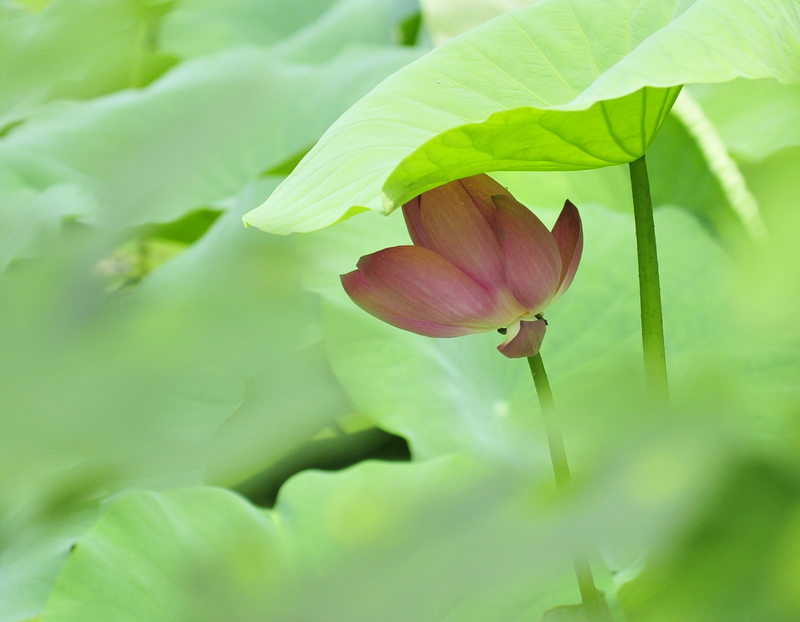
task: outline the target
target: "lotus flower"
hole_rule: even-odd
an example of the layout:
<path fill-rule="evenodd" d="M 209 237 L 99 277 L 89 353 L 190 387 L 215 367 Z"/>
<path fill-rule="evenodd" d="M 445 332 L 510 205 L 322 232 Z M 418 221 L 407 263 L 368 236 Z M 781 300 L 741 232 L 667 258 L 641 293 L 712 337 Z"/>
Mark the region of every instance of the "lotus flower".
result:
<path fill-rule="evenodd" d="M 369 313 L 396 327 L 429 337 L 451 337 L 496 330 L 507 337 L 497 350 L 509 358 L 534 356 L 539 350 L 547 326 L 541 312 L 564 293 L 571 283 L 579 263 L 583 243 L 580 217 L 574 205 L 567 201 L 551 233 L 539 219 L 499 184 L 485 174 L 451 182 L 426 192 L 404 205 L 403 212 L 413 245 L 392 247 L 361 257 L 355 271 L 341 276 L 344 289 L 356 304 Z"/>

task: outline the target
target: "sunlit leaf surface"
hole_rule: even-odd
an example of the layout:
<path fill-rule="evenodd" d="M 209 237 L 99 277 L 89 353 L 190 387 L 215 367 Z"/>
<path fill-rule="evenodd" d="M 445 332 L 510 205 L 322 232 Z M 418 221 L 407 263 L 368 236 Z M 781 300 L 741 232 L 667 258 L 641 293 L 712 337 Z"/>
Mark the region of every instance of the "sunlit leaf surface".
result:
<path fill-rule="evenodd" d="M 724 82 L 737 77 L 759 78 L 774 77 L 786 83 L 800 79 L 800 8 L 789 0 L 773 0 L 757 3 L 698 0 L 691 2 L 647 2 L 642 7 L 625 2 L 565 1 L 541 2 L 500 17 L 441 46 L 387 80 L 339 119 L 295 171 L 265 204 L 244 218 L 247 223 L 278 233 L 316 230 L 339 220 L 358 206 L 390 211 L 421 192 L 456 178 L 496 170 L 570 170 L 599 167 L 631 161 L 640 156 L 651 142 L 677 94 L 677 85 L 695 82 Z"/>

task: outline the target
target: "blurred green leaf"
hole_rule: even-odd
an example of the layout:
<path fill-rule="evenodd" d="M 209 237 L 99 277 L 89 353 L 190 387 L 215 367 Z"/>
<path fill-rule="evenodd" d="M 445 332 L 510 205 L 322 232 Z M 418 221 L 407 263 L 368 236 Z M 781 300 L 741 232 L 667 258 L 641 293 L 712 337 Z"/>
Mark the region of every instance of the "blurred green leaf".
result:
<path fill-rule="evenodd" d="M 200 239 L 220 216 L 222 211 L 207 208 L 194 211 L 173 222 L 159 225 L 152 225 L 146 228 L 144 235 L 149 238 L 154 238 L 174 241 L 189 245 Z"/>
<path fill-rule="evenodd" d="M 81 540 L 71 555 L 42 616 L 44 621 L 91 620 L 137 620 L 155 622 L 192 619 L 186 616 L 197 605 L 192 596 L 201 589 L 197 581 L 204 578 L 204 571 L 213 567 L 218 573 L 219 583 L 239 579 L 237 587 L 263 589 L 269 585 L 265 578 L 274 580 L 273 589 L 278 588 L 280 560 L 286 557 L 275 538 L 275 527 L 264 513 L 254 508 L 232 493 L 218 489 L 197 488 L 163 494 L 139 493 L 124 498 Z M 103 559 L 113 562 L 111 566 L 103 563 Z M 115 580 L 108 581 L 110 570 Z"/>
<path fill-rule="evenodd" d="M 532 4 L 537 0 L 474 0 L 466 4 L 457 0 L 421 0 L 420 4 L 422 8 L 425 26 L 432 38 L 434 43 L 438 45 L 451 38 L 465 33 L 500 15 L 519 8 Z"/>
<path fill-rule="evenodd" d="M 353 90 L 369 88 L 357 84 L 383 76 L 399 60 L 392 51 L 371 66 L 372 79 L 358 58 L 343 58 L 320 68 L 285 66 L 277 72 L 266 68 L 259 76 L 255 68 L 267 59 L 259 53 L 248 52 L 180 71 L 160 89 L 55 110 L 45 121 L 33 122 L 0 145 L 0 158 L 9 162 L 0 191 L 7 196 L 0 220 L 0 234 L 4 240 L 0 265 L 7 265 L 13 258 L 36 256 L 60 232 L 64 218 L 76 218 L 113 228 L 169 220 L 198 205 L 207 204 L 236 191 L 268 163 L 278 160 L 320 134 L 328 121 L 308 122 L 296 113 L 291 124 L 260 124 L 261 133 L 251 131 L 250 124 L 263 117 L 263 102 L 245 95 L 257 84 L 267 98 L 269 92 L 275 93 L 275 113 L 288 114 L 290 100 L 303 98 L 296 91 L 317 90 L 321 74 L 339 68 L 351 74 L 353 82 L 343 84 L 327 73 L 332 94 L 328 101 L 331 119 L 354 98 Z M 243 91 L 239 101 L 247 101 L 247 115 L 231 115 L 226 103 L 232 96 L 228 86 L 233 82 Z M 294 75 L 292 91 L 279 86 L 283 78 Z M 309 118 L 320 118 L 316 104 L 306 106 Z M 196 114 L 186 123 L 186 111 L 181 105 L 194 106 Z M 142 132 L 142 114 L 151 118 L 150 131 Z M 115 138 L 110 141 L 97 132 L 98 124 Z M 101 194 L 103 206 L 92 196 L 92 191 Z M 175 153 L 176 145 L 189 157 Z M 307 80 L 298 84 L 298 72 Z M 182 159 L 179 170 L 171 164 Z M 215 128 L 210 135 L 204 128 Z M 296 104 L 290 111 L 299 112 Z M 281 136 L 274 134 L 280 126 Z"/>
<path fill-rule="evenodd" d="M 92 617 L 114 621 L 239 621 L 267 618 L 278 621 L 314 619 L 323 622 L 343 622 L 357 619 L 385 621 L 516 622 L 540 618 L 549 608 L 579 598 L 568 553 L 574 532 L 607 545 L 621 541 L 640 549 L 643 542 L 661 541 L 691 516 L 708 484 L 719 477 L 719 427 L 702 434 L 684 421 L 668 432 L 654 429 L 617 447 L 613 464 L 598 470 L 592 487 L 570 502 L 566 514 L 557 510 L 550 487 L 540 482 L 550 474 L 546 470 L 494 472 L 458 456 L 401 464 L 367 462 L 337 473 L 304 472 L 292 478 L 282 489 L 274 512 L 258 512 L 227 492 L 209 489 L 130 495 L 117 504 L 78 545 L 58 581 L 43 615 L 44 622 L 70 622 Z M 610 577 L 601 563 L 595 563 L 596 579 L 604 591 L 610 589 Z"/>
<path fill-rule="evenodd" d="M 690 91 L 710 118 L 733 154 L 748 163 L 754 163 L 779 150 L 800 146 L 800 84 L 781 84 L 773 79 L 749 80 L 737 79 L 723 84 L 691 85 Z"/>
<path fill-rule="evenodd" d="M 105 293 L 100 260 L 114 238 L 92 229 L 80 228 L 61 235 L 42 258 L 18 265 L 0 280 L 0 342 L 2 346 L 2 404 L 0 472 L 9 491 L 26 481 L 49 476 L 72 464 L 78 481 L 95 473 L 102 474 L 101 487 L 117 487 L 120 480 L 201 481 L 217 427 L 242 403 L 245 381 L 258 372 L 269 375 L 269 382 L 247 401 L 260 418 L 238 430 L 254 444 L 263 443 L 254 468 L 312 437 L 335 417 L 351 409 L 326 367 L 321 350 L 312 348 L 318 339 L 317 302 L 299 286 L 301 263 L 290 241 L 243 230 L 238 217 L 273 188 L 275 182 L 264 182 L 243 195 L 198 243 L 148 276 L 136 289 L 110 297 Z M 303 402 L 293 398 L 308 383 L 315 387 Z M 233 460 L 237 468 L 250 467 L 250 453 Z M 284 426 L 284 415 L 298 422 L 294 433 Z M 219 447 L 223 457 L 238 449 Z M 286 430 L 275 438 L 276 429 Z"/>
<path fill-rule="evenodd" d="M 692 212 L 706 228 L 724 238 L 730 238 L 737 235 L 741 236 L 745 229 L 739 216 L 734 212 L 718 178 L 711 169 L 697 143 L 684 126 L 675 116 L 671 115 L 648 151 L 647 159 L 653 203 L 657 206 L 679 206 Z"/>
<path fill-rule="evenodd" d="M 416 12 L 402 20 L 398 28 L 400 43 L 403 45 L 412 46 L 416 45 L 419 39 L 422 28 L 422 16 L 421 12 Z"/>
<path fill-rule="evenodd" d="M 34 498 L 28 498 L 26 502 L 10 511 L 3 511 L 0 526 L 0 610 L 0 622 L 19 622 L 38 615 L 74 543 L 96 521 L 98 514 L 96 503 L 84 503 L 67 507 L 38 507 Z"/>
<path fill-rule="evenodd" d="M 56 183 L 41 191 L 26 186 L 22 180 L 15 179 L 13 175 L 6 176 L 0 171 L 0 194 L 5 195 L 0 212 L 0 273 L 14 260 L 37 257 L 55 242 L 69 222 L 80 222 L 86 224 L 97 224 L 100 208 L 94 195 L 77 184 Z"/>
<path fill-rule="evenodd" d="M 402 42 L 393 34 L 404 19 L 418 11 L 415 0 L 313 0 L 302 2 L 265 2 L 257 0 L 188 0 L 180 3 L 165 21 L 162 40 L 164 49 L 185 58 L 218 52 L 233 47 L 248 45 L 264 47 L 277 46 L 277 50 L 296 60 L 315 61 L 327 60 L 349 45 L 385 45 Z"/>
<path fill-rule="evenodd" d="M 452 458 L 424 464 L 389 465 L 369 462 L 339 474 L 306 473 L 292 480 L 282 492 L 275 512 L 259 512 L 227 491 L 204 489 L 131 495 L 119 502 L 79 544 L 68 562 L 45 609 L 42 620 L 53 622 L 92 619 L 115 621 L 249 620 L 266 616 L 275 621 L 303 619 L 326 620 L 380 619 L 389 622 L 448 619 L 501 621 L 521 606 L 541 615 L 547 587 L 560 583 L 565 560 L 556 543 L 563 540 L 548 508 L 535 520 L 540 529 L 529 530 L 530 509 L 513 489 L 462 459 Z M 501 602 L 488 617 L 476 617 L 476 602 L 464 610 L 461 601 L 472 599 L 478 590 L 482 599 L 512 595 L 510 603 Z M 525 563 L 537 551 L 543 556 L 538 564 Z"/>
<path fill-rule="evenodd" d="M 58 98 L 81 99 L 94 97 L 129 87 L 146 84 L 168 68 L 174 61 L 158 53 L 156 42 L 159 23 L 164 11 L 146 10 L 149 4 L 127 0 L 53 0 L 39 13 L 18 13 L 0 22 L 0 78 L 4 87 L 0 91 L 0 129 L 27 117 L 43 102 Z M 166 10 L 171 6 L 167 3 L 157 3 Z"/>
<path fill-rule="evenodd" d="M 541 622 L 590 622 L 589 618 L 585 612 L 582 603 L 575 605 L 567 605 L 556 607 L 545 612 Z"/>
<path fill-rule="evenodd" d="M 274 506 L 280 490 L 289 478 L 303 471 L 314 469 L 329 471 L 338 471 L 367 460 L 410 461 L 410 455 L 406 441 L 400 437 L 393 435 L 371 426 L 361 430 L 345 433 L 330 425 L 314 438 L 289 452 L 281 459 L 272 461 L 261 471 L 245 479 L 240 476 L 235 479 L 233 489 L 258 505 L 266 507 Z M 236 447 L 237 457 L 249 449 L 255 450 L 254 445 L 239 437 Z M 222 477 L 216 476 L 220 483 L 224 481 Z M 215 478 L 210 477 L 210 483 L 215 483 Z"/>
<path fill-rule="evenodd" d="M 401 31 L 403 22 L 418 11 L 416 0 L 342 0 L 334 5 L 321 18 L 278 46 L 275 51 L 286 59 L 298 62 L 318 63 L 328 59 L 351 47 L 370 47 L 392 44 L 400 45 L 404 43 Z M 417 56 L 407 58 L 409 63 L 423 52 L 418 51 Z"/>
<path fill-rule="evenodd" d="M 682 3 L 653 1 L 637 8 L 624 2 L 585 2 L 543 2 L 500 17 L 480 28 L 440 46 L 420 60 L 390 77 L 337 121 L 293 173 L 264 204 L 245 217 L 247 223 L 275 232 L 308 231 L 327 226 L 363 207 L 389 211 L 423 191 L 456 178 L 494 170 L 567 170 L 598 167 L 631 161 L 643 153 L 656 134 L 683 82 L 722 82 L 737 77 L 775 77 L 786 82 L 798 80 L 800 18 L 796 4 L 787 0 L 770 0 L 757 4 L 704 0 Z M 709 33 L 709 23 L 721 24 Z"/>
<path fill-rule="evenodd" d="M 0 195 L 20 207 L 0 213 L 1 228 L 18 237 L 34 199 L 47 188 L 64 183 L 96 194 L 99 205 L 94 215 L 102 226 L 118 228 L 174 220 L 187 212 L 236 194 L 246 182 L 315 141 L 329 123 L 360 95 L 388 73 L 417 56 L 413 50 L 388 48 L 371 54 L 353 49 L 322 65 L 295 65 L 254 49 L 234 51 L 185 63 L 150 87 L 139 91 L 121 93 L 85 103 L 54 105 L 0 141 L 0 158 L 3 168 Z"/>
<path fill-rule="evenodd" d="M 162 32 L 162 44 L 165 50 L 184 58 L 216 53 L 232 47 L 247 45 L 269 47 L 280 41 L 289 37 L 305 26 L 317 20 L 335 4 L 337 0 L 305 0 L 301 2 L 265 2 L 258 0 L 181 0 L 175 9 L 165 21 Z"/>
<path fill-rule="evenodd" d="M 295 338 L 302 346 L 282 353 L 273 352 L 263 358 L 264 365 L 246 380 L 243 402 L 219 429 L 209 450 L 206 480 L 214 484 L 231 486 L 242 483 L 267 466 L 288 455 L 316 436 L 327 426 L 334 424 L 336 418 L 350 412 L 352 405 L 331 372 L 316 326 L 305 327 L 305 334 L 299 331 L 289 309 L 285 317 L 270 318 L 270 323 L 283 320 L 283 325 L 273 326 L 271 330 L 280 331 L 293 330 L 298 332 Z M 294 470 L 283 475 L 287 476 L 306 467 L 302 464 Z"/>
<path fill-rule="evenodd" d="M 786 473 L 772 465 L 754 460 L 740 464 L 727 480 L 725 487 L 710 501 L 704 516 L 686 530 L 677 546 L 667 551 L 657 552 L 641 575 L 621 589 L 620 596 L 629 621 L 665 622 L 675 620 L 695 622 L 791 622 L 800 618 L 800 597 L 797 590 L 800 573 L 797 555 L 800 550 L 800 481 L 794 473 Z"/>

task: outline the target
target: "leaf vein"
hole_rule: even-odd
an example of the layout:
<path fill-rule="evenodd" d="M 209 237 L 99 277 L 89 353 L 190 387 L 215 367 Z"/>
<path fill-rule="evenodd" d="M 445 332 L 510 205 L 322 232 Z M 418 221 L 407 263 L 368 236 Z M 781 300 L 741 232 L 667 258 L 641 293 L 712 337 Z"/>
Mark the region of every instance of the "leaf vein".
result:
<path fill-rule="evenodd" d="M 534 42 L 513 16 L 509 16 L 509 20 L 529 42 L 532 47 L 540 56 L 545 63 L 549 66 L 553 73 L 570 93 L 571 93 L 573 98 L 577 97 L 578 93 L 566 80 L 560 72 L 555 67 L 539 47 Z"/>

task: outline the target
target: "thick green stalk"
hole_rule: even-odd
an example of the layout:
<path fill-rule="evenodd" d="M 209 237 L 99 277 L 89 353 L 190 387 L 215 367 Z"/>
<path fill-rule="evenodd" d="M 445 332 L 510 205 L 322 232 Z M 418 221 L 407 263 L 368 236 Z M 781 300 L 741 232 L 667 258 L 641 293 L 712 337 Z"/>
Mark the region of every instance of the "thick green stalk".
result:
<path fill-rule="evenodd" d="M 535 355 L 527 358 L 539 399 L 547 437 L 558 492 L 562 497 L 567 494 L 571 486 L 571 478 L 562 433 L 558 422 L 552 393 L 540 352 Z M 590 622 L 610 622 L 612 618 L 607 606 L 596 589 L 588 556 L 584 546 L 576 542 L 573 547 L 573 562 L 583 605 Z"/>
<path fill-rule="evenodd" d="M 664 338 L 659 273 L 654 219 L 648 174 L 644 155 L 629 164 L 633 200 L 637 249 L 645 380 L 651 394 L 659 401 L 665 403 L 669 402 L 669 395 Z"/>

